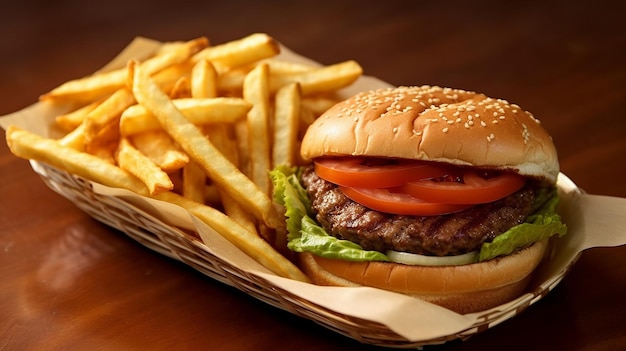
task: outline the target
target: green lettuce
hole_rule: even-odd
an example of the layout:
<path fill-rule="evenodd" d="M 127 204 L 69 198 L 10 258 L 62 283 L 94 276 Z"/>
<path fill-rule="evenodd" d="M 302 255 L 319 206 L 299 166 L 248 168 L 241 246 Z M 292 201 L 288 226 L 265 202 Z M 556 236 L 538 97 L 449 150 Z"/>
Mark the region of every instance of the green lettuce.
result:
<path fill-rule="evenodd" d="M 326 258 L 338 258 L 351 261 L 390 261 L 386 255 L 377 251 L 363 250 L 361 246 L 355 243 L 330 236 L 314 219 L 314 215 L 311 210 L 311 202 L 300 182 L 300 168 L 278 167 L 270 172 L 274 187 L 274 200 L 285 207 L 285 215 L 288 234 L 287 236 L 289 249 L 296 252 L 310 252 Z M 484 261 L 498 256 L 507 255 L 520 248 L 555 235 L 564 236 L 567 230 L 556 210 L 558 199 L 556 188 L 550 188 L 540 192 L 536 198 L 533 213 L 527 218 L 525 222 L 512 228 L 496 237 L 492 242 L 483 244 L 478 257 L 478 261 Z"/>
<path fill-rule="evenodd" d="M 542 189 L 537 195 L 534 205 L 534 209 L 531 215 L 526 218 L 525 223 L 520 224 L 497 236 L 490 242 L 483 244 L 479 253 L 478 262 L 483 261 L 500 256 L 507 255 L 518 249 L 548 238 L 554 235 L 562 236 L 566 234 L 567 228 L 556 211 L 559 198 L 555 187 Z"/>

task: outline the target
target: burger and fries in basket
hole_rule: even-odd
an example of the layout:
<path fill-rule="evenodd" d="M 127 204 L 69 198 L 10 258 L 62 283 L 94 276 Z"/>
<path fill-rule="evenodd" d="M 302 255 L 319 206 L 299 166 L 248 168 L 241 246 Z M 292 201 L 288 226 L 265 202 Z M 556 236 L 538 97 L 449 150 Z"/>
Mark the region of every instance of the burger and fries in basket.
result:
<path fill-rule="evenodd" d="M 178 205 L 277 277 L 306 287 L 372 287 L 391 296 L 417 297 L 423 305 L 461 315 L 488 310 L 514 300 L 524 293 L 535 270 L 551 251 L 551 242 L 566 234 L 568 229 L 557 212 L 559 167 L 556 151 L 549 135 L 532 114 L 507 101 L 464 90 L 429 86 L 358 88 L 347 96 L 345 89 L 364 79 L 362 67 L 353 59 L 327 66 L 283 58 L 280 52 L 286 50 L 271 37 L 260 33 L 214 46 L 204 37 L 188 41 L 160 43 L 145 57 L 127 58 L 125 65 L 69 81 L 40 96 L 40 104 L 60 109 L 45 136 L 10 124 L 6 129 L 7 143 L 14 154 L 107 187 L 125 189 L 142 198 Z M 429 340 L 405 340 L 407 347 L 474 334 L 489 317 L 451 335 L 441 335 Z M 203 236 L 186 229 L 185 240 L 202 246 Z M 363 331 L 342 331 L 364 342 L 383 343 L 355 335 Z M 310 318 L 310 314 L 289 306 L 278 306 Z M 308 298 L 300 296 L 282 301 L 293 305 Z M 501 311 L 492 318 L 508 318 L 510 311 Z M 542 289 L 549 290 L 563 274 Z M 521 311 L 530 300 L 513 308 Z M 283 287 L 269 286 L 280 294 Z M 402 346 L 402 336 L 392 344 Z M 306 308 L 322 308 L 316 302 Z M 345 329 L 355 321 L 344 322 Z"/>

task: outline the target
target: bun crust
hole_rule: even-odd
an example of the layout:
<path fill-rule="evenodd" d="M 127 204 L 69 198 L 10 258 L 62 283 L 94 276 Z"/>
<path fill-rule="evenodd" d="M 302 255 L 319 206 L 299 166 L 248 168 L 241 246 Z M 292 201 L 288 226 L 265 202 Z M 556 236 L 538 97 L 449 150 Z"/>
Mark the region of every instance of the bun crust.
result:
<path fill-rule="evenodd" d="M 369 286 L 401 293 L 422 299 L 447 308 L 462 314 L 486 310 L 507 302 L 521 295 L 529 282 L 532 273 L 542 260 L 548 249 L 548 240 L 543 240 L 511 255 L 469 265 L 436 267 L 414 266 L 384 262 L 354 262 L 323 258 L 310 253 L 299 253 L 300 266 L 315 284 L 331 286 Z"/>
<path fill-rule="evenodd" d="M 334 106 L 317 119 L 308 129 L 302 141 L 301 155 L 306 160 L 321 156 L 372 156 L 401 158 L 443 162 L 461 165 L 513 170 L 523 175 L 544 179 L 554 183 L 559 172 L 559 167 L 556 149 L 549 135 L 532 114 L 504 100 L 491 98 L 475 92 L 432 86 L 390 88 L 360 93 Z"/>

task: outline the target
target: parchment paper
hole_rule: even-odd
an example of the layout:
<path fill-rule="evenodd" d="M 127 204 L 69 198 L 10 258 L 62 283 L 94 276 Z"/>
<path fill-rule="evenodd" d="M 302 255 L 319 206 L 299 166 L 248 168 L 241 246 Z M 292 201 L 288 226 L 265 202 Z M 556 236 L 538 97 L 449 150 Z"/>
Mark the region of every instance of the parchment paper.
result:
<path fill-rule="evenodd" d="M 172 225 L 197 231 L 210 251 L 231 264 L 257 276 L 280 288 L 316 304 L 346 315 L 382 323 L 395 332 L 410 341 L 426 340 L 457 334 L 479 324 L 486 313 L 505 311 L 537 301 L 537 296 L 529 292 L 515 300 L 491 310 L 472 314 L 462 315 L 417 299 L 398 294 L 371 288 L 356 288 L 322 287 L 278 277 L 246 255 L 205 224 L 177 206 L 140 196 L 123 189 L 114 189 L 93 183 L 95 193 L 119 197 L 136 207 Z M 541 265 L 536 273 L 534 284 L 539 287 L 557 284 L 583 250 L 594 247 L 618 246 L 626 243 L 626 199 L 582 193 L 571 180 L 561 173 L 557 181 L 562 198 L 559 211 L 568 227 L 568 235 L 555 241 L 554 251 L 551 259 Z M 24 109 L 0 118 L 0 125 L 5 129 L 12 124 L 44 136 L 55 136 L 57 132 L 54 127 L 54 117 L 70 108 L 69 106 L 54 106 L 38 102 Z M 106 70 L 123 66 L 129 58 L 143 58 L 155 51 L 161 43 L 145 38 L 137 38 L 112 61 L 102 69 Z M 364 76 L 351 86 L 340 93 L 347 98 L 360 90 L 391 86 L 376 78 Z M 316 63 L 282 47 L 281 58 L 294 61 Z"/>

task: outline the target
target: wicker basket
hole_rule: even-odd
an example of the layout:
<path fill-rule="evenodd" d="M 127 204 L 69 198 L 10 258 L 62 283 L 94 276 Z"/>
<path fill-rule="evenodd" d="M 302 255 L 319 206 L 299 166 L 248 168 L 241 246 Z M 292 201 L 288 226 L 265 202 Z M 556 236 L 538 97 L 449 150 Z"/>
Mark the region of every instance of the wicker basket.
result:
<path fill-rule="evenodd" d="M 118 198 L 95 193 L 90 182 L 64 171 L 32 160 L 31 165 L 35 171 L 51 189 L 73 202 L 81 209 L 97 220 L 123 232 L 143 245 L 161 254 L 183 262 L 209 277 L 238 289 L 266 303 L 317 323 L 324 327 L 363 343 L 396 348 L 417 348 L 427 345 L 441 344 L 453 340 L 464 339 L 483 331 L 516 315 L 544 296 L 559 283 L 574 261 L 561 274 L 542 284 L 529 293 L 509 304 L 503 309 L 493 309 L 477 316 L 476 323 L 467 329 L 452 335 L 426 340 L 408 340 L 382 324 L 346 315 L 318 305 L 278 287 L 270 284 L 265 280 L 238 268 L 211 253 L 198 238 L 180 229 L 167 225 L 153 216 Z"/>

